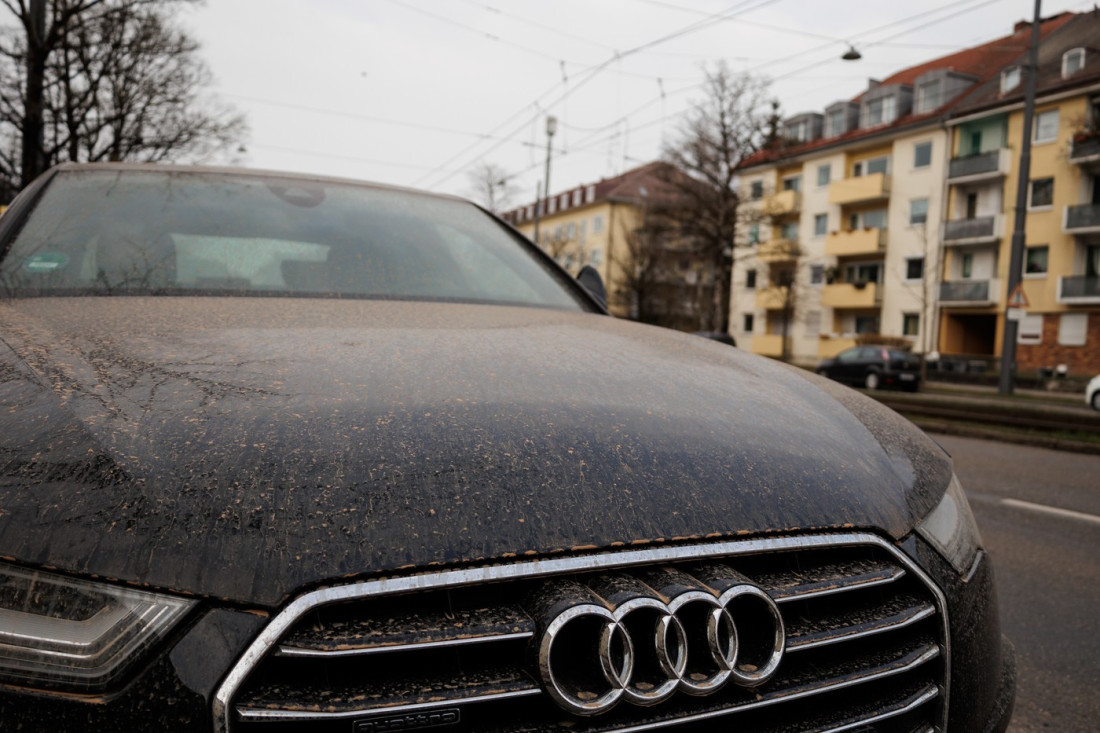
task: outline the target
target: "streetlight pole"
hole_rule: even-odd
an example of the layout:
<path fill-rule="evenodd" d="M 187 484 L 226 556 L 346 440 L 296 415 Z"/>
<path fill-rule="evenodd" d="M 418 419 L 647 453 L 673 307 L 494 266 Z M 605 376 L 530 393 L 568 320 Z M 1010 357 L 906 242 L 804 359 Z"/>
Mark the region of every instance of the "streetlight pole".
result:
<path fill-rule="evenodd" d="M 1007 291 L 1011 296 L 1022 280 L 1022 269 L 1026 235 L 1026 219 L 1030 169 L 1031 143 L 1036 91 L 1036 78 L 1038 74 L 1038 48 L 1040 37 L 1041 11 L 1041 0 L 1035 0 L 1027 67 L 1025 71 L 1025 101 L 1021 151 L 1019 160 L 1013 236 L 1011 242 L 1007 287 Z M 1016 343 L 1018 331 L 1018 321 L 1009 317 L 1009 310 L 1013 305 L 1007 301 L 998 390 L 1000 394 L 1013 394 L 1016 365 Z M 1012 315 L 1018 316 L 1020 311 L 1017 307 Z"/>

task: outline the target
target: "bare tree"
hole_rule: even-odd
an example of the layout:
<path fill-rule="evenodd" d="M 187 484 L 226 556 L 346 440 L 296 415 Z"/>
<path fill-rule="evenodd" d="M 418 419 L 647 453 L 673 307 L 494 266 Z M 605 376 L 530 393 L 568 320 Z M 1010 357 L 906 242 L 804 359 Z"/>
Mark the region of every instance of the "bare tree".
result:
<path fill-rule="evenodd" d="M 768 96 L 768 83 L 760 77 L 732 71 L 722 62 L 706 74 L 704 97 L 687 114 L 674 141 L 665 147 L 664 158 L 677 172 L 666 181 L 678 192 L 674 202 L 662 211 L 682 239 L 691 243 L 713 268 L 716 284 L 713 295 L 711 323 L 714 330 L 727 331 L 732 268 L 738 228 L 743 225 L 745 216 L 737 189 L 738 167 L 750 156 L 763 148 L 778 116 L 778 107 Z"/>
<path fill-rule="evenodd" d="M 211 76 L 198 56 L 198 43 L 173 26 L 172 10 L 190 0 L 0 0 L 0 9 L 6 9 L 18 23 L 0 35 L 0 186 L 8 195 L 49 166 L 62 161 L 134 160 L 148 162 L 207 159 L 212 153 L 236 147 L 246 131 L 242 117 L 201 95 Z"/>
<path fill-rule="evenodd" d="M 497 213 L 509 209 L 519 190 L 512 180 L 513 176 L 501 167 L 492 163 L 482 163 L 467 174 L 470 186 L 470 196 L 490 211 Z"/>

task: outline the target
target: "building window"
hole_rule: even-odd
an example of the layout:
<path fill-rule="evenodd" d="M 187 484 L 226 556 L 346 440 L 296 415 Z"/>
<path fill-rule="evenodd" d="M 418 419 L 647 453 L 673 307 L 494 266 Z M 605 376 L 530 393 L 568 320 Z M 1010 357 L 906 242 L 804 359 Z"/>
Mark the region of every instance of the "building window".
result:
<path fill-rule="evenodd" d="M 845 266 L 844 282 L 852 284 L 859 283 L 876 283 L 880 282 L 881 276 L 881 264 L 877 263 L 857 263 Z"/>
<path fill-rule="evenodd" d="M 961 257 L 960 270 L 962 279 L 969 279 L 972 277 L 973 269 L 973 261 L 974 257 L 972 253 L 964 253 Z"/>
<path fill-rule="evenodd" d="M 923 277 L 924 257 L 910 257 L 906 259 L 905 279 L 911 281 L 920 281 Z"/>
<path fill-rule="evenodd" d="M 759 225 L 755 225 L 750 226 L 749 233 L 749 244 L 754 245 L 759 244 L 760 240 Z"/>
<path fill-rule="evenodd" d="M 557 209 L 557 198 L 550 198 L 548 201 L 548 214 L 554 214 Z"/>
<path fill-rule="evenodd" d="M 1037 143 L 1048 142 L 1056 140 L 1058 134 L 1059 118 L 1059 113 L 1057 109 L 1042 112 L 1035 115 L 1034 119 L 1033 142 Z"/>
<path fill-rule="evenodd" d="M 1065 346 L 1085 346 L 1087 342 L 1088 313 L 1065 313 L 1060 316 L 1059 324 L 1058 343 Z"/>
<path fill-rule="evenodd" d="M 746 272 L 746 276 L 745 285 L 746 289 L 754 289 L 756 285 L 756 276 L 757 274 L 755 269 L 748 269 Z"/>
<path fill-rule="evenodd" d="M 576 237 L 576 226 L 574 222 L 569 222 L 566 227 L 566 239 L 573 241 Z"/>
<path fill-rule="evenodd" d="M 748 313 L 743 314 L 742 321 L 742 331 L 745 333 L 752 333 L 754 325 L 754 314 Z"/>
<path fill-rule="evenodd" d="M 831 176 L 831 165 L 820 165 L 817 169 L 817 186 L 822 187 L 826 186 L 829 184 Z"/>
<path fill-rule="evenodd" d="M 592 220 L 592 230 L 593 234 L 597 234 L 603 231 L 603 215 L 595 215 Z"/>
<path fill-rule="evenodd" d="M 909 223 L 912 225 L 924 224 L 927 220 L 929 200 L 926 197 L 921 199 L 915 199 L 911 201 Z"/>
<path fill-rule="evenodd" d="M 924 142 L 914 146 L 914 168 L 920 168 L 929 166 L 931 162 L 932 152 L 932 142 Z"/>
<path fill-rule="evenodd" d="M 757 200 L 763 198 L 763 181 L 759 180 L 751 181 L 751 200 Z"/>
<path fill-rule="evenodd" d="M 873 157 L 864 162 L 864 168 L 869 176 L 879 173 L 888 173 L 890 166 L 890 158 L 887 154 L 880 157 Z"/>
<path fill-rule="evenodd" d="M 596 186 L 591 185 L 586 188 L 585 195 L 586 201 L 589 203 L 593 202 L 595 199 Z"/>
<path fill-rule="evenodd" d="M 828 218 L 827 214 L 817 214 L 814 218 L 814 236 L 824 236 L 827 232 Z"/>
<path fill-rule="evenodd" d="M 915 113 L 919 114 L 929 112 L 937 108 L 941 105 L 942 93 L 941 95 L 942 85 L 941 80 L 936 80 L 923 83 L 918 85 L 916 97 Z"/>
<path fill-rule="evenodd" d="M 862 228 L 881 229 L 886 228 L 887 220 L 887 209 L 874 209 L 862 212 L 861 217 Z"/>
<path fill-rule="evenodd" d="M 855 318 L 855 333 L 860 334 L 869 333 L 873 334 L 879 332 L 879 320 L 878 316 L 859 316 L 858 314 Z"/>
<path fill-rule="evenodd" d="M 903 316 L 902 333 L 906 336 L 915 336 L 919 334 L 920 316 L 918 313 L 904 313 Z"/>
<path fill-rule="evenodd" d="M 845 125 L 845 109 L 837 109 L 827 113 L 825 137 L 834 137 L 846 132 Z"/>
<path fill-rule="evenodd" d="M 883 124 L 887 124 L 895 120 L 896 112 L 896 102 L 895 97 L 891 95 L 868 101 L 864 103 L 863 112 L 863 118 L 861 121 L 861 127 L 870 127 Z"/>
<path fill-rule="evenodd" d="M 1038 345 L 1042 344 L 1043 338 L 1043 318 L 1042 314 L 1027 314 L 1019 321 L 1017 342 L 1022 345 Z"/>
<path fill-rule="evenodd" d="M 786 125 L 786 137 L 793 142 L 805 142 L 808 138 L 808 123 L 804 120 Z"/>
<path fill-rule="evenodd" d="M 1085 60 L 1085 48 L 1076 48 L 1065 52 L 1062 58 L 1062 77 L 1067 78 L 1080 70 L 1084 66 Z"/>
<path fill-rule="evenodd" d="M 590 251 L 589 260 L 590 264 L 595 266 L 599 266 L 603 261 L 601 248 L 594 248 Z"/>
<path fill-rule="evenodd" d="M 824 280 L 824 275 L 825 269 L 824 265 L 816 264 L 810 266 L 810 283 L 815 285 L 822 284 Z"/>
<path fill-rule="evenodd" d="M 1021 70 L 1019 66 L 1014 66 L 1002 71 L 1000 83 L 1000 90 L 1001 94 L 1005 94 L 1019 86 L 1021 79 Z"/>
<path fill-rule="evenodd" d="M 780 228 L 780 238 L 785 240 L 792 241 L 798 241 L 798 229 L 799 225 L 797 221 L 782 224 Z"/>
<path fill-rule="evenodd" d="M 782 188 L 785 192 L 788 190 L 798 192 L 801 190 L 801 176 L 793 176 L 782 179 Z"/>
<path fill-rule="evenodd" d="M 1048 271 L 1048 265 L 1049 247 L 1045 245 L 1026 247 L 1024 270 L 1025 276 L 1038 277 L 1042 277 L 1046 275 Z"/>
<path fill-rule="evenodd" d="M 580 206 L 583 202 L 583 191 L 580 189 L 578 189 L 573 192 L 572 197 L 572 202 L 573 206 Z"/>
<path fill-rule="evenodd" d="M 1029 208 L 1034 209 L 1052 206 L 1054 181 L 1052 177 L 1030 180 Z"/>

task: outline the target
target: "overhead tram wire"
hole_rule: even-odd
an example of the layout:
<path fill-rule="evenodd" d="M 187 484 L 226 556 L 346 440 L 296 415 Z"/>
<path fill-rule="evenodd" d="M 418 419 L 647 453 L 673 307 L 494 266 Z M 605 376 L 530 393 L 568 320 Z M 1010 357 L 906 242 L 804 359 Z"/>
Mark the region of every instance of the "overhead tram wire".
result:
<path fill-rule="evenodd" d="M 600 64 L 581 72 L 582 78 L 568 91 L 568 95 L 574 93 L 614 62 L 657 45 L 709 26 L 726 18 L 742 13 L 749 12 L 774 3 L 779 0 L 761 0 L 746 9 L 754 0 L 743 0 L 739 3 L 707 19 L 697 21 L 671 33 L 614 55 Z M 464 168 L 476 162 L 499 147 L 503 141 L 492 146 L 472 161 L 468 162 Z M 444 183 L 456 174 L 450 173 L 431 184 L 428 188 L 434 188 Z M 475 144 L 442 164 L 439 168 L 444 168 L 457 158 L 466 154 Z M 542 106 L 548 110 L 564 99 L 564 94 Z M 522 132 L 531 123 L 529 119 L 518 129 L 506 136 L 510 138 Z M 495 132 L 508 123 L 504 123 L 493 130 Z"/>

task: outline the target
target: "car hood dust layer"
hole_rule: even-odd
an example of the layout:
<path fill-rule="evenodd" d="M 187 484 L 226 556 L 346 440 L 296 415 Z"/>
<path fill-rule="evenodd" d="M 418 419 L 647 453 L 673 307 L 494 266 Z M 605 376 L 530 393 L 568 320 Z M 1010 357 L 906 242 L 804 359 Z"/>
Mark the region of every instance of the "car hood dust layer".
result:
<path fill-rule="evenodd" d="M 590 314 L 495 306 L 283 298 L 116 298 L 33 298 L 0 305 L 0 555 L 24 563 L 271 606 L 305 585 L 338 578 L 438 564 L 753 533 L 844 527 L 878 528 L 895 537 L 904 536 L 942 493 L 950 469 L 945 456 L 922 434 L 872 401 L 779 364 L 701 339 Z"/>

